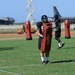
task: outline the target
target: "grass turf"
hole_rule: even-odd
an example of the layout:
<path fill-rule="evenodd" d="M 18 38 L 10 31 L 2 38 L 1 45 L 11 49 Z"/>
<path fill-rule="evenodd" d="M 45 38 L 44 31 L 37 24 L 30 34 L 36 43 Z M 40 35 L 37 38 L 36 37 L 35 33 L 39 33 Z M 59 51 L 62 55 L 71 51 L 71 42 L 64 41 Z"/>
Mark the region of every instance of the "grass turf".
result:
<path fill-rule="evenodd" d="M 73 37 L 70 39 L 65 39 L 64 37 L 60 38 L 64 41 L 65 41 L 65 46 L 62 48 L 58 50 L 57 47 L 57 42 L 53 37 L 52 42 L 52 48 L 50 53 L 50 57 L 49 59 L 51 63 L 50 63 L 46 65 L 41 63 L 39 52 L 37 46 L 37 41 L 38 43 L 37 36 L 36 38 L 32 38 L 34 39 L 29 41 L 21 38 L 21 39 L 4 40 L 0 40 L 0 75 L 75 75 L 75 37 Z"/>

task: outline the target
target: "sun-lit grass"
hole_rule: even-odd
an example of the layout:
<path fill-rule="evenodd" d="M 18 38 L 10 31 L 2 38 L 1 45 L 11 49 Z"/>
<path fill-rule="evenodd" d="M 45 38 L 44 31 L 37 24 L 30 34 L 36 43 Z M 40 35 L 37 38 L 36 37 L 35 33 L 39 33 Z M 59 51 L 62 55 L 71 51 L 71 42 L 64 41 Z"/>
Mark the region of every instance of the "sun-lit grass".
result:
<path fill-rule="evenodd" d="M 57 49 L 57 42 L 53 37 L 52 42 L 52 48 L 50 53 L 50 57 L 49 59 L 51 63 L 50 63 L 46 65 L 41 63 L 39 52 L 38 47 L 37 49 L 38 38 L 36 37 L 34 37 L 33 40 L 26 40 L 25 38 L 17 39 L 18 40 L 14 39 L 10 40 L 11 39 L 5 40 L 0 40 L 0 75 L 75 75 L 75 37 L 73 37 L 70 39 L 65 39 L 64 37 L 60 38 L 64 41 L 65 41 L 65 46 L 63 48 L 59 49 Z"/>

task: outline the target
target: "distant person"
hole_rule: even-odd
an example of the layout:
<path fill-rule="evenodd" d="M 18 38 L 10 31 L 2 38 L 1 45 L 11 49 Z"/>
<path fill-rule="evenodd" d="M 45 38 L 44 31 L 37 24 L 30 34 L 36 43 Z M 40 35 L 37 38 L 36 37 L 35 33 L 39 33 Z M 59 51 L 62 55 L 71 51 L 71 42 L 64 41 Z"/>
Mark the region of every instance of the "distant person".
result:
<path fill-rule="evenodd" d="M 39 22 L 37 22 L 37 33 L 39 37 L 38 42 L 38 48 L 40 51 L 40 55 L 42 63 L 46 63 L 45 64 L 49 63 L 49 51 L 45 53 L 41 52 L 41 42 L 43 38 L 42 31 L 43 23 L 48 23 L 48 17 L 45 15 L 44 14 L 41 18 L 41 21 Z M 45 54 L 46 59 L 45 61 L 44 56 Z"/>
<path fill-rule="evenodd" d="M 25 34 L 25 26 L 24 24 L 22 28 L 24 32 Z"/>
<path fill-rule="evenodd" d="M 57 40 L 58 44 L 58 49 L 62 48 L 63 47 L 65 43 L 60 39 L 61 35 L 61 25 L 60 20 L 58 16 L 59 15 L 55 15 L 54 17 L 55 25 L 56 30 L 55 31 L 55 39 Z"/>

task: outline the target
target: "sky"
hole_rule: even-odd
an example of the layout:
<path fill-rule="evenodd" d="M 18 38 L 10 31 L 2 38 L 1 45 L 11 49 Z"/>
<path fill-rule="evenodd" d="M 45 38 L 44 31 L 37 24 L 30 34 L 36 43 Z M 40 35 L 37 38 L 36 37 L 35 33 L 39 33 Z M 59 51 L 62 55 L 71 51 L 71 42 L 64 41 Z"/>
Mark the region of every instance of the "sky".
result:
<path fill-rule="evenodd" d="M 56 6 L 62 16 L 67 16 L 65 17 L 69 16 L 72 17 L 73 16 L 74 18 L 75 14 L 75 0 L 32 0 L 33 6 L 34 6 L 34 10 L 33 15 L 35 19 L 35 23 L 36 22 L 41 20 L 41 16 L 43 15 L 47 15 L 48 16 L 53 17 L 53 6 Z M 11 17 L 15 19 L 15 22 L 25 22 L 28 15 L 28 12 L 26 11 L 26 7 L 28 4 L 27 0 L 0 0 L 0 17 Z"/>

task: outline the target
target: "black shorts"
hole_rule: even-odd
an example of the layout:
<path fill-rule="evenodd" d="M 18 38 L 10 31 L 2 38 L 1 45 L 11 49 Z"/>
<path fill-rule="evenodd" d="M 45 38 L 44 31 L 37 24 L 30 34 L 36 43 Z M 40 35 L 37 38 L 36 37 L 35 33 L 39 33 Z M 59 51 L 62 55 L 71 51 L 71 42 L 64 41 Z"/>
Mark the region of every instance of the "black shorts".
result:
<path fill-rule="evenodd" d="M 38 39 L 38 47 L 39 51 L 41 48 L 41 44 L 42 38 L 40 36 Z"/>
<path fill-rule="evenodd" d="M 61 36 L 61 29 L 59 29 L 59 30 L 55 32 L 55 39 L 62 37 Z"/>

